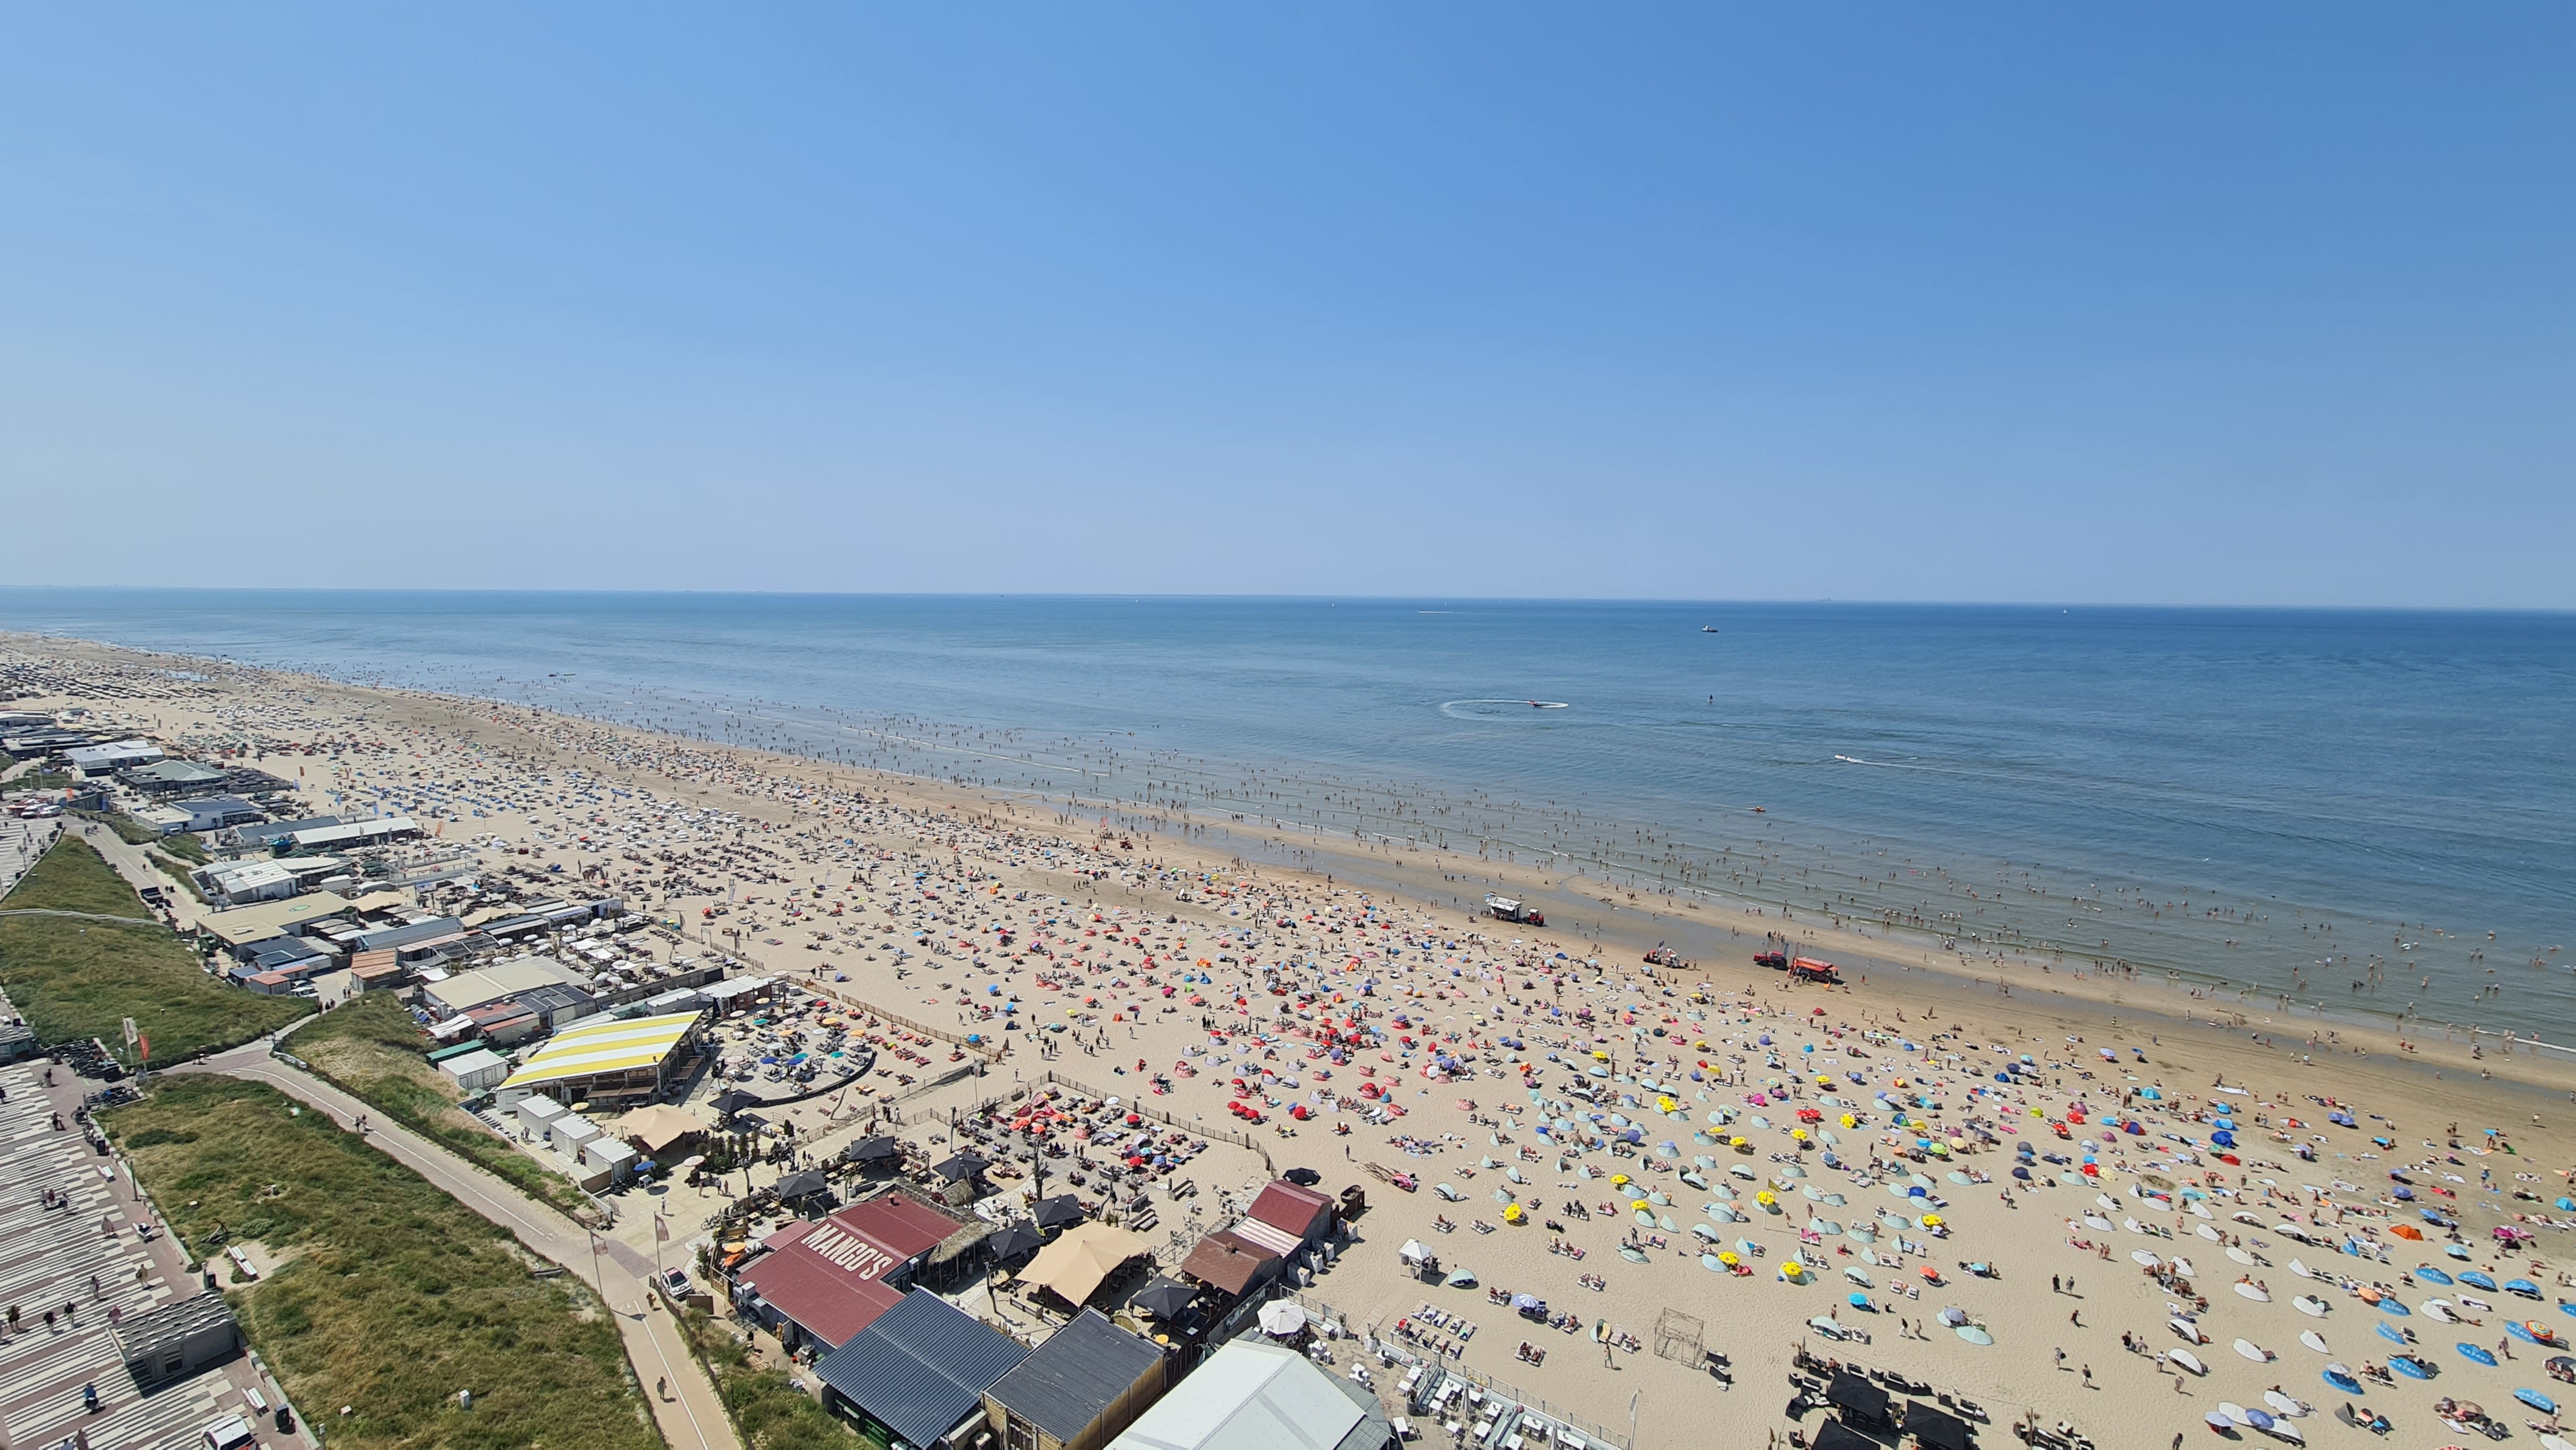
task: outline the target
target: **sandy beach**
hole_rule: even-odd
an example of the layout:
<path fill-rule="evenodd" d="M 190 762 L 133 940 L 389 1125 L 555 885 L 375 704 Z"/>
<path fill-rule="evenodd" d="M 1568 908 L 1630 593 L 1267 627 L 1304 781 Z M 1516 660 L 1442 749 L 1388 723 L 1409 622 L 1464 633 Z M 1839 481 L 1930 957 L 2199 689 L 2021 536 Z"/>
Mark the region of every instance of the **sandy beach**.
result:
<path fill-rule="evenodd" d="M 1538 1398 L 1655 1447 L 1785 1438 L 1794 1352 L 1894 1371 L 1982 1405 L 1999 1441 L 2016 1418 L 2069 1423 L 2103 1445 L 2165 1446 L 2221 1405 L 2305 1404 L 2290 1421 L 2311 1443 L 2379 1443 L 2333 1417 L 2344 1404 L 2385 1414 L 2400 1445 L 2449 1443 L 2436 1401 L 2471 1401 L 2523 1432 L 2517 1387 L 2558 1399 L 2545 1363 L 2576 1326 L 2576 1286 L 2559 1264 L 2576 1152 L 2576 1064 L 2498 1041 L 2452 1040 L 2131 973 L 1946 953 L 1723 898 L 1661 899 L 1448 851 L 1345 848 L 1249 822 L 1184 822 L 1104 801 L 1028 798 L 679 739 L 491 702 L 388 691 L 60 641 L 0 638 L 31 709 L 85 707 L 129 730 L 293 780 L 315 812 L 411 814 L 434 834 L 398 850 L 420 868 L 559 868 L 680 929 L 677 945 L 1002 1046 L 986 1074 L 901 1104 L 907 1138 L 946 1147 L 945 1112 L 1059 1075 L 1213 1127 L 1243 1128 L 1242 1103 L 1271 1165 L 1367 1188 L 1358 1241 L 1309 1291 L 1358 1327 L 1388 1334 L 1425 1304 L 1476 1324 L 1457 1361 Z M 1209 1229 L 1265 1175 L 1254 1153 L 1217 1143 L 1184 1170 L 1206 1192 L 1163 1211 Z M 862 1132 L 871 1100 L 853 1095 L 801 1108 L 800 1143 L 819 1161 Z M 1398 1256 L 1410 1239 L 1477 1277 L 1472 1289 L 1422 1281 Z M 1779 948 L 1837 964 L 1841 985 L 1804 984 L 1753 960 Z M 725 1199 L 674 1185 L 655 1211 L 691 1234 Z M 1657 1353 L 1658 1327 L 1688 1320 L 1725 1369 Z M 1528 901 L 1554 925 L 1530 928 L 1478 912 L 1489 891 Z M 1520 1318 L 1490 1291 L 1541 1297 L 1568 1329 Z M 653 1214 L 630 1213 L 617 1232 L 649 1253 Z M 2413 1355 L 2437 1378 L 2371 1373 Z"/>

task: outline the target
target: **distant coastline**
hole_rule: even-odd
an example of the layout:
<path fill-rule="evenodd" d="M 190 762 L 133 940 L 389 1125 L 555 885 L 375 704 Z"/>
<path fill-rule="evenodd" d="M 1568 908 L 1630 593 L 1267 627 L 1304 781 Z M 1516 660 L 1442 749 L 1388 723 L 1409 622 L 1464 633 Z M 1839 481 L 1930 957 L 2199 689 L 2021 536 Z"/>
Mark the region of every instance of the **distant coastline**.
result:
<path fill-rule="evenodd" d="M 468 594 L 11 589 L 0 592 L 0 626 L 486 698 L 991 788 L 1107 801 L 1215 832 L 1263 821 L 1344 844 L 1443 847 L 1638 891 L 1770 902 L 1964 955 L 2130 962 L 2386 1020 L 2413 1002 L 2426 1022 L 2511 1020 L 2576 1038 L 2576 991 L 2556 929 L 2576 907 L 2576 617 L 2371 611 L 2070 610 L 1969 607 L 686 595 Z M 1564 703 L 1563 710 L 1443 710 L 1475 699 Z M 2471 995 L 2489 980 L 2507 986 L 2510 1005 Z"/>

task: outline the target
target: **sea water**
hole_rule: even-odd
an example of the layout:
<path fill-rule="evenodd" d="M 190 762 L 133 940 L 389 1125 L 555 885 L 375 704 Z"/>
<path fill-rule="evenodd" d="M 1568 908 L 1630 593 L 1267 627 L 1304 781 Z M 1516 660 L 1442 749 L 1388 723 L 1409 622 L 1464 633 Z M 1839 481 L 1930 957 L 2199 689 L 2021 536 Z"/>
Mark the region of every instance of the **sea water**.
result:
<path fill-rule="evenodd" d="M 2576 913 L 2576 615 L 2424 612 L 1384 600 L 0 589 L 0 625 L 484 697 L 1022 793 L 1086 817 L 1113 801 L 1173 826 L 1223 833 L 1239 820 L 1335 843 L 1536 865 L 1625 890 L 1783 907 L 1970 959 L 2106 961 L 2266 999 L 2576 1037 L 2576 975 L 2564 950 Z"/>

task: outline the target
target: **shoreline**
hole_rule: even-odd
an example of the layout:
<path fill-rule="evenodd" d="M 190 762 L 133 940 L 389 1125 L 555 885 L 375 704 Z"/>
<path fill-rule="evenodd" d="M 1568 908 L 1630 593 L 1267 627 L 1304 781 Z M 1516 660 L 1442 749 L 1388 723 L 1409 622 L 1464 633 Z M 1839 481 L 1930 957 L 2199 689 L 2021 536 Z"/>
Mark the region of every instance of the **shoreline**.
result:
<path fill-rule="evenodd" d="M 1548 930 L 1611 953 L 1614 964 L 1634 968 L 1647 950 L 1671 941 L 1707 974 L 1725 974 L 1736 964 L 1714 957 L 1721 927 L 1731 955 L 1743 959 L 1770 944 L 1760 932 L 1780 931 L 1783 944 L 1850 964 L 1846 979 L 1891 971 L 1961 1008 L 1981 1000 L 2027 1012 L 2044 1003 L 2068 1022 L 2110 1029 L 2123 1017 L 2159 1023 L 2158 1031 L 2225 1034 L 2268 1051 L 2410 1066 L 2428 1081 L 2502 1083 L 2576 1103 L 2576 1049 L 2516 1032 L 2506 1052 L 2507 1031 L 2447 1022 L 2433 1039 L 2390 1016 L 2268 1005 L 2240 992 L 2232 1005 L 2220 998 L 2215 978 L 2177 968 L 2110 979 L 2105 964 L 2074 953 L 2090 970 L 1998 953 L 1982 962 L 1869 932 L 1855 924 L 1796 918 L 1778 901 L 1690 887 L 1706 909 L 1657 902 L 1581 872 L 1548 872 L 1518 862 L 1493 862 L 1445 846 L 1357 849 L 1312 827 L 1190 819 L 1134 801 L 1063 799 L 1011 787 L 983 786 L 664 732 L 504 699 L 364 684 L 214 657 L 143 650 L 104 641 L 0 630 L 0 645 L 64 646 L 171 667 L 224 670 L 368 697 L 428 704 L 473 717 L 491 709 L 577 723 L 583 728 L 748 760 L 814 780 L 867 777 L 877 788 L 940 806 L 973 810 L 1008 805 L 1063 814 L 1071 830 L 1085 814 L 1192 856 L 1194 868 L 1243 862 L 1323 880 L 1369 881 L 1422 903 L 1442 897 L 1433 882 L 1448 882 L 1451 908 L 1468 910 L 1493 888 L 1537 902 L 1555 924 L 1568 908 L 1613 916 L 1580 935 L 1554 924 Z M 2329 1034 L 2325 1043 L 2306 1045 L 2311 1033 Z"/>
<path fill-rule="evenodd" d="M 2418 837 L 2407 801 L 2378 794 L 2388 829 L 2326 835 L 2376 862 L 2394 851 L 2416 859 L 2402 876 L 2306 847 L 2294 829 L 2304 799 L 2248 782 L 2291 837 L 2278 841 L 2090 831 L 2081 820 L 2016 814 L 2008 740 L 1953 763 L 1994 766 L 1999 794 L 1991 803 L 1954 785 L 1860 785 L 1877 765 L 1804 737 L 1772 769 L 1735 770 L 1736 748 L 1639 770 L 1624 725 L 1698 724 L 1603 717 L 1610 772 L 1571 768 L 1592 735 L 1525 737 L 1528 711 L 1485 726 L 1414 717 L 1437 694 L 1372 693 L 1370 716 L 1324 731 L 1209 731 L 1243 712 L 1231 704 L 1201 715 L 1178 703 L 1188 671 L 1113 685 L 1126 654 L 1028 660 L 1006 670 L 967 650 L 952 696 L 945 654 L 908 670 L 909 655 L 884 658 L 900 695 L 933 713 L 888 711 L 834 677 L 731 666 L 732 650 L 633 658 L 627 631 L 572 609 L 556 631 L 507 633 L 464 660 L 406 654 L 392 637 L 259 633 L 264 613 L 212 630 L 57 612 L 58 638 L 105 631 L 236 664 L 242 651 L 287 672 L 523 706 L 574 719 L 991 791 L 1112 798 L 1124 821 L 1159 819 L 1181 828 L 1284 816 L 1290 837 L 1353 848 L 1424 846 L 1579 873 L 1622 890 L 1706 890 L 1821 922 L 1832 916 L 1910 947 L 2082 969 L 2088 958 L 2180 978 L 2224 1001 L 2290 999 L 2335 1021 L 2490 1027 L 2576 1041 L 2576 970 L 2561 978 L 2568 898 L 2560 882 Z M 2078 771 L 2092 808 L 2187 826 L 2174 781 L 2157 775 L 2129 795 L 2110 777 Z M 1866 802 L 1920 800 L 1881 819 Z M 1738 694 L 1769 698 L 1749 679 Z"/>

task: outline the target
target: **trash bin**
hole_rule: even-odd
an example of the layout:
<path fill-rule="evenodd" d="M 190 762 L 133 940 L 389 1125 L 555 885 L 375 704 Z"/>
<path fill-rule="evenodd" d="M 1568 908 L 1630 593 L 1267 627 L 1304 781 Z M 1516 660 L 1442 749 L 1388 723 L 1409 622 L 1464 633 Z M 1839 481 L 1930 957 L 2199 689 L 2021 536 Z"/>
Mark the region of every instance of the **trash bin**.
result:
<path fill-rule="evenodd" d="M 274 1422 L 276 1430 L 282 1434 L 292 1433 L 296 1427 L 290 1407 L 282 1402 L 275 1407 Z"/>

